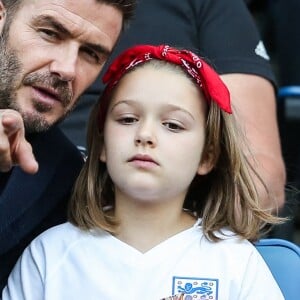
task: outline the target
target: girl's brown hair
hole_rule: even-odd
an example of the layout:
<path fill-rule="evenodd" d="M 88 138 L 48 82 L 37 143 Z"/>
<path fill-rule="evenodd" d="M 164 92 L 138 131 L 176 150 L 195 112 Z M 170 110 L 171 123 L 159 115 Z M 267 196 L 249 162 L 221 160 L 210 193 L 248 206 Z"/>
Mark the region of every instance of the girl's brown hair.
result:
<path fill-rule="evenodd" d="M 223 228 L 228 228 L 245 239 L 253 241 L 257 240 L 262 227 L 267 223 L 274 224 L 282 221 L 261 208 L 258 194 L 253 180 L 258 180 L 263 184 L 262 180 L 252 167 L 242 150 L 246 146 L 238 129 L 233 115 L 230 115 L 223 111 L 212 101 L 208 106 L 206 126 L 206 136 L 202 160 L 210 159 L 214 167 L 210 173 L 204 176 L 196 175 L 185 198 L 184 208 L 189 210 L 202 219 L 202 225 L 205 236 L 210 240 L 217 241 Z M 99 112 L 103 105 L 100 100 L 92 110 L 89 123 L 87 140 L 88 150 L 87 160 L 77 180 L 73 194 L 70 201 L 69 218 L 72 223 L 83 229 L 88 229 L 99 227 L 112 233 L 116 231 L 119 222 L 113 217 L 105 212 L 105 206 L 114 206 L 114 186 L 107 172 L 106 165 L 100 161 L 99 157 L 104 144 L 103 130 L 99 130 Z M 154 67 L 159 68 L 167 67 L 176 70 L 191 79 L 181 68 L 164 61 L 151 60 L 141 65 L 139 65 L 128 72 L 150 64 Z"/>

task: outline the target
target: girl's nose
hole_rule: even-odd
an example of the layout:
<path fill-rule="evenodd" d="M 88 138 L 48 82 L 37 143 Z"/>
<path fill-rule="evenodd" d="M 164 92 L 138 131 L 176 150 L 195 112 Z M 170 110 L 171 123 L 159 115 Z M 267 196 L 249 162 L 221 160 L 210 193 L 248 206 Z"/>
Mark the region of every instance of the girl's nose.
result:
<path fill-rule="evenodd" d="M 156 139 L 156 137 L 152 128 L 149 127 L 151 126 L 141 126 L 137 132 L 135 138 L 135 143 L 138 147 L 138 145 L 146 146 L 155 147 L 157 142 Z"/>

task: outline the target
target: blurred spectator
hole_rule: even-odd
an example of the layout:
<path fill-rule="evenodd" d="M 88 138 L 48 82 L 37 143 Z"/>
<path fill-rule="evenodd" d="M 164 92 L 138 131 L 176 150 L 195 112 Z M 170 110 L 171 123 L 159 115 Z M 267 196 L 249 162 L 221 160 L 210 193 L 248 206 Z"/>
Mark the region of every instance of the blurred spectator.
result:
<path fill-rule="evenodd" d="M 300 0 L 245 0 L 257 23 L 262 36 L 272 60 L 279 87 L 288 86 L 300 86 L 300 60 L 299 56 L 300 50 L 300 34 L 299 36 L 300 20 L 299 16 L 300 8 Z M 279 111 L 283 153 L 287 169 L 287 184 L 293 188 L 300 189 L 300 144 L 298 136 L 300 121 L 300 100 L 293 100 L 293 118 L 289 117 L 290 108 L 283 110 L 283 106 L 279 105 Z M 292 216 L 292 220 L 274 231 L 274 236 L 296 241 L 295 232 L 295 227 L 300 229 L 299 194 L 295 190 L 286 192 L 286 204 L 281 214 L 287 216 Z"/>
<path fill-rule="evenodd" d="M 300 85 L 300 60 L 299 56 L 300 50 L 300 34 L 299 36 L 300 21 L 299 15 L 300 9 L 300 0 L 244 0 L 255 17 L 262 35 L 263 39 L 275 65 L 276 74 L 278 75 L 279 86 L 294 85 Z"/>

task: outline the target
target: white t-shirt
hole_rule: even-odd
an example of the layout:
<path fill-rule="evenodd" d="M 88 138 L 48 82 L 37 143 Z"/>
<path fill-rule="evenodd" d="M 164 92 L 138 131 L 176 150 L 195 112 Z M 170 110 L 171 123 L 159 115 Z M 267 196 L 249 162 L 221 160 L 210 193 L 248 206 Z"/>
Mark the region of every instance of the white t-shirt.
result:
<path fill-rule="evenodd" d="M 203 237 L 201 226 L 198 221 L 194 226 L 171 237 L 145 253 L 139 251 L 102 230 L 97 230 L 86 232 L 81 230 L 69 223 L 57 226 L 48 230 L 35 239 L 25 251 L 17 263 L 8 280 L 8 285 L 3 291 L 2 300 L 78 300 L 116 300 L 120 299 L 133 300 L 158 300 L 177 294 L 184 293 L 184 300 L 208 299 L 213 300 L 264 300 L 268 299 L 277 300 L 284 299 L 279 288 L 264 261 L 253 245 L 247 241 L 238 239 L 230 231 L 225 232 L 232 236 L 214 244 Z"/>

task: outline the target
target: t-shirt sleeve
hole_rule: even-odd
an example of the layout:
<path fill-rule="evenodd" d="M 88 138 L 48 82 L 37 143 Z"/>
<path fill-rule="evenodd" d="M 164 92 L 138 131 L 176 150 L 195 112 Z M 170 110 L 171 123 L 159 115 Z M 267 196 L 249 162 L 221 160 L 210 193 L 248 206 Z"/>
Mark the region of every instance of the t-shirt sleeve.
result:
<path fill-rule="evenodd" d="M 43 288 L 44 290 L 43 277 L 44 272 L 43 270 L 44 266 L 42 256 L 42 248 L 40 243 L 38 240 L 34 240 L 24 251 L 22 255 L 17 262 L 8 279 L 8 283 L 2 292 L 2 296 L 1 300 L 30 300 L 43 299 Z"/>
<path fill-rule="evenodd" d="M 261 256 L 254 248 L 249 258 L 247 266 L 243 275 L 243 277 L 240 292 L 239 299 L 244 300 L 253 300 L 251 299 L 262 300 L 268 299 L 277 300 L 284 300 L 284 298 L 281 291 L 270 270 Z"/>

